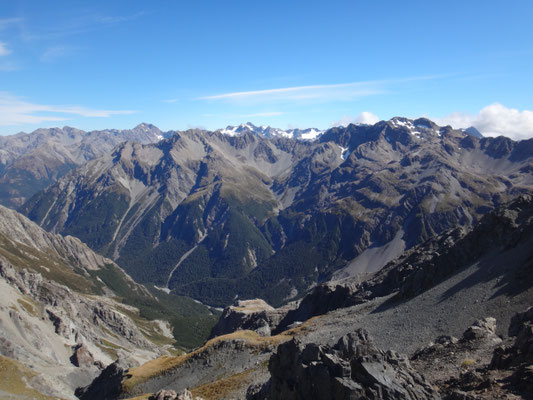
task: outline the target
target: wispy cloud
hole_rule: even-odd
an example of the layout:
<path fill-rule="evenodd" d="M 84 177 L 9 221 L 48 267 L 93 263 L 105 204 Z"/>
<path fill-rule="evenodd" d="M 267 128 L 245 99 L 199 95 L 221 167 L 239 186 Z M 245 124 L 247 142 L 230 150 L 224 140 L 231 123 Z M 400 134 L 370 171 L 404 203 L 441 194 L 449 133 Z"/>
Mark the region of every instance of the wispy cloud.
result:
<path fill-rule="evenodd" d="M 115 115 L 133 114 L 136 111 L 126 110 L 107 110 L 93 109 L 81 106 L 58 106 L 37 104 L 29 102 L 5 92 L 0 92 L 0 126 L 7 126 L 29 124 L 38 124 L 44 122 L 69 120 L 69 116 L 74 115 L 84 117 L 95 117 L 106 118 Z"/>
<path fill-rule="evenodd" d="M 11 50 L 7 47 L 6 43 L 2 42 L 0 42 L 0 56 L 5 56 L 10 54 L 11 52 Z"/>
<path fill-rule="evenodd" d="M 0 19 L 0 30 L 3 30 L 19 24 L 23 22 L 24 20 L 23 18 L 19 17 L 13 17 L 9 18 L 4 18 Z"/>
<path fill-rule="evenodd" d="M 326 85 L 319 85 L 301 86 L 271 89 L 228 93 L 199 97 L 198 100 L 216 101 L 255 102 L 263 102 L 285 100 L 294 101 L 324 99 L 352 99 L 382 93 L 383 89 L 379 88 L 375 85 L 371 85 L 362 81 L 361 83 L 350 83 Z"/>
<path fill-rule="evenodd" d="M 48 27 L 37 30 L 28 30 L 27 25 L 24 29 L 21 36 L 24 41 L 55 40 L 71 36 L 95 31 L 104 28 L 108 28 L 126 22 L 134 20 L 144 15 L 144 11 L 131 14 L 118 16 L 113 16 L 97 14 L 86 14 L 81 16 L 75 17 L 60 24 L 55 24 L 51 27 Z"/>
<path fill-rule="evenodd" d="M 20 69 L 20 68 L 17 64 L 12 61 L 4 61 L 0 62 L 0 71 L 5 72 L 10 72 L 15 71 Z"/>
<path fill-rule="evenodd" d="M 173 99 L 167 99 L 163 100 L 163 102 L 168 103 L 175 103 L 179 101 L 179 99 L 175 99 L 175 98 Z"/>
<path fill-rule="evenodd" d="M 333 84 L 326 84 L 290 87 L 234 92 L 224 93 L 198 97 L 197 100 L 212 101 L 221 101 L 254 103 L 265 102 L 288 101 L 339 101 L 354 100 L 365 97 L 389 92 L 394 85 L 409 82 L 441 78 L 442 76 L 423 76 L 415 77 L 386 80 L 365 81 Z"/>
<path fill-rule="evenodd" d="M 40 60 L 43 62 L 51 62 L 56 60 L 67 56 L 72 50 L 72 48 L 67 46 L 54 46 L 45 50 L 43 54 L 41 55 Z"/>
<path fill-rule="evenodd" d="M 472 114 L 456 112 L 442 118 L 432 118 L 440 125 L 450 125 L 456 128 L 467 128 L 471 126 L 476 127 L 484 136 L 497 136 L 502 135 L 510 137 L 516 140 L 520 140 L 533 137 L 533 111 L 508 108 L 498 102 L 485 107 L 477 114 Z"/>

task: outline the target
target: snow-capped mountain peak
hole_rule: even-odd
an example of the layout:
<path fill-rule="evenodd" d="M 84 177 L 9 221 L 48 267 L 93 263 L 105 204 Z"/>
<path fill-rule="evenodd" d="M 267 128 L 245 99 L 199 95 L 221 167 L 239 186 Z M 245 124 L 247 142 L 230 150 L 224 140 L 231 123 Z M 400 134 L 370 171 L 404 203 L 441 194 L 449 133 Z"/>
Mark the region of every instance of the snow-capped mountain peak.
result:
<path fill-rule="evenodd" d="M 256 126 L 249 122 L 235 126 L 228 126 L 225 128 L 217 131 L 221 133 L 230 136 L 237 136 L 245 132 L 249 132 L 269 138 L 278 137 L 284 137 L 303 140 L 315 140 L 325 131 L 314 128 L 302 129 L 291 129 L 285 130 L 278 128 L 267 126 L 266 125 Z"/>

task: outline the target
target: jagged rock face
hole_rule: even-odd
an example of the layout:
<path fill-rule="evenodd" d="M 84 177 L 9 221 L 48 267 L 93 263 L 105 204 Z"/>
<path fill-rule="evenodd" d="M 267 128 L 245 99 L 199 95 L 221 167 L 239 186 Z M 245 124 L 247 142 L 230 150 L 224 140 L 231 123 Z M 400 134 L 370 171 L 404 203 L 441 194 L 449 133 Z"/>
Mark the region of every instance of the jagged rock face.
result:
<path fill-rule="evenodd" d="M 186 131 L 153 145 L 123 144 L 112 154 L 90 162 L 27 202 L 21 210 L 46 229 L 79 237 L 93 248 L 116 260 L 138 281 L 154 283 L 210 304 L 224 306 L 232 303 L 236 294 L 240 298 L 263 298 L 275 306 L 298 297 L 318 282 L 328 279 L 337 270 L 364 253 L 366 249 L 379 247 L 395 241 L 397 249 L 410 248 L 455 226 L 469 226 L 494 207 L 533 188 L 533 176 L 529 173 L 533 152 L 530 141 L 515 142 L 502 138 L 477 138 L 449 127 L 442 128 L 425 119 L 416 120 L 395 119 L 370 126 L 351 126 L 328 130 L 314 143 L 281 138 L 268 139 L 248 132 L 232 137 L 215 132 Z"/>
<path fill-rule="evenodd" d="M 332 348 L 311 343 L 304 346 L 296 340 L 292 340 L 279 346 L 276 354 L 271 357 L 269 364 L 271 379 L 257 392 L 253 394 L 253 389 L 249 392 L 248 399 L 282 399 L 286 400 L 297 399 L 377 399 L 439 399 L 440 397 L 428 383 L 411 367 L 407 358 L 391 351 L 385 352 L 375 347 L 365 331 L 360 330 L 343 337 Z"/>
<path fill-rule="evenodd" d="M 127 316 L 118 311 L 122 307 L 111 299 L 86 297 L 54 282 L 43 279 L 41 275 L 24 271 L 18 272 L 0 255 L 0 287 L 3 292 L 0 301 L 0 354 L 28 365 L 33 365 L 34 370 L 42 373 L 44 392 L 51 395 L 70 398 L 76 386 L 86 384 L 98 374 L 100 365 L 112 362 L 115 350 L 121 348 L 134 353 L 141 360 L 150 359 L 165 351 L 147 340 L 140 328 Z"/>
<path fill-rule="evenodd" d="M 130 367 L 133 367 L 139 364 L 127 357 L 122 357 L 109 365 L 88 386 L 77 388 L 75 392 L 77 398 L 81 400 L 99 399 L 104 400 L 115 400 L 121 395 L 121 387 L 120 385 L 124 375 Z"/>
<path fill-rule="evenodd" d="M 511 321 L 509 333 L 516 338 L 514 342 L 510 347 L 503 346 L 495 350 L 490 367 L 497 370 L 511 370 L 512 374 L 507 381 L 508 386 L 521 393 L 526 398 L 530 398 L 533 394 L 533 374 L 531 370 L 531 365 L 533 365 L 533 308 L 530 308 L 524 312 L 516 314 Z"/>
<path fill-rule="evenodd" d="M 148 124 L 141 124 L 131 130 L 112 130 L 85 132 L 71 127 L 44 129 L 39 129 L 29 134 L 21 133 L 16 135 L 0 137 L 0 204 L 14 208 L 20 206 L 31 196 L 54 182 L 70 170 L 88 161 L 101 156 L 111 151 L 116 145 L 127 140 L 142 143 L 154 143 L 162 139 L 164 134 L 155 126 Z"/>

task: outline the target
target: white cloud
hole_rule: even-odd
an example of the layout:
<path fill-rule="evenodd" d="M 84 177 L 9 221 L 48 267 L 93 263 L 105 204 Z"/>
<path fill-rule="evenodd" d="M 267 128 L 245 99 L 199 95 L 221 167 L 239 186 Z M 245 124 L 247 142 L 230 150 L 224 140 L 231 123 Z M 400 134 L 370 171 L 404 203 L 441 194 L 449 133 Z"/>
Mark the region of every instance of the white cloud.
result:
<path fill-rule="evenodd" d="M 357 117 L 351 117 L 347 115 L 342 116 L 340 119 L 330 124 L 332 127 L 341 126 L 346 126 L 352 123 L 357 124 L 374 124 L 380 121 L 379 117 L 372 113 L 367 111 L 365 111 L 360 113 Z"/>
<path fill-rule="evenodd" d="M 479 113 L 475 115 L 457 112 L 442 118 L 434 118 L 434 121 L 440 125 L 450 125 L 456 128 L 467 128 L 471 126 L 476 127 L 484 136 L 507 136 L 516 140 L 520 140 L 533 137 L 533 111 L 527 110 L 520 111 L 516 109 L 508 108 L 498 103 L 494 103 L 481 109 Z"/>
<path fill-rule="evenodd" d="M 180 100 L 173 98 L 175 99 L 167 99 L 163 100 L 163 102 L 168 103 L 175 103 L 179 101 Z"/>
<path fill-rule="evenodd" d="M 4 42 L 0 42 L 0 56 L 5 56 L 10 54 L 11 52 L 11 51 Z"/>
<path fill-rule="evenodd" d="M 117 115 L 132 114 L 136 111 L 124 110 L 101 110 L 88 108 L 80 106 L 59 106 L 43 105 L 31 103 L 5 92 L 0 92 L 0 126 L 7 126 L 29 124 L 38 124 L 42 122 L 59 121 L 63 121 L 68 120 L 70 115 L 75 115 L 85 117 L 100 117 L 104 118 Z"/>
<path fill-rule="evenodd" d="M 396 85 L 419 81 L 438 79 L 445 76 L 420 76 L 397 79 L 366 81 L 332 84 L 301 86 L 268 89 L 225 93 L 198 97 L 197 100 L 212 101 L 222 101 L 245 104 L 267 102 L 275 102 L 284 101 L 288 102 L 325 101 L 347 101 L 356 100 L 364 97 L 386 93 Z"/>
<path fill-rule="evenodd" d="M 332 99 L 351 99 L 381 93 L 382 91 L 365 82 L 355 83 L 350 83 L 327 85 L 316 85 L 292 87 L 280 88 L 252 91 L 227 93 L 202 97 L 198 98 L 201 100 L 219 100 L 242 101 L 248 102 L 253 101 L 263 102 L 264 101 L 289 100 Z"/>

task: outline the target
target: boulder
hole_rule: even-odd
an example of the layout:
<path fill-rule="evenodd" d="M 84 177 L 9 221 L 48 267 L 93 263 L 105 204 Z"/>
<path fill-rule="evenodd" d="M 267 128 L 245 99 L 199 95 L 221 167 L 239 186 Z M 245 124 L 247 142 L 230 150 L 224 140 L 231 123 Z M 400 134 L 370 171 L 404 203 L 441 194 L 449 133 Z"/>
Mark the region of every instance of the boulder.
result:
<path fill-rule="evenodd" d="M 89 400 L 93 399 L 106 400 L 113 400 L 118 398 L 122 391 L 122 381 L 128 369 L 140 365 L 137 361 L 130 357 L 119 352 L 119 358 L 113 363 L 107 366 L 95 380 L 89 385 L 85 387 L 76 388 L 75 395 L 81 400 Z"/>
<path fill-rule="evenodd" d="M 77 367 L 88 367 L 94 365 L 95 361 L 92 354 L 88 348 L 85 344 L 79 344 L 74 346 L 74 350 L 73 354 L 70 359 L 73 365 Z"/>
<path fill-rule="evenodd" d="M 150 396 L 148 400 L 174 400 L 177 398 L 177 394 L 175 391 L 171 390 L 161 390 L 156 393 Z"/>
<path fill-rule="evenodd" d="M 476 321 L 473 325 L 466 330 L 463 335 L 463 339 L 468 341 L 472 340 L 476 340 L 493 337 L 495 336 L 496 328 L 496 318 L 488 317 L 481 320 Z"/>

